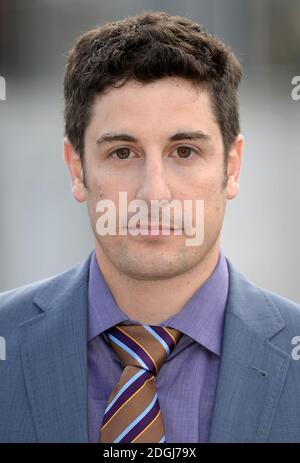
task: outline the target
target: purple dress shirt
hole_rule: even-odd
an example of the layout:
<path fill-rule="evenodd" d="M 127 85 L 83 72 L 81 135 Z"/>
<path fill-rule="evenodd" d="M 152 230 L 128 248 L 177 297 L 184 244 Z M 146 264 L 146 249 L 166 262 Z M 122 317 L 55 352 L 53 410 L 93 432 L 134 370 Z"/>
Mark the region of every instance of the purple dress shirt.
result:
<path fill-rule="evenodd" d="M 208 442 L 210 426 L 222 347 L 225 310 L 228 292 L 228 271 L 226 259 L 221 249 L 218 262 L 214 270 L 206 282 L 192 296 L 179 312 L 158 325 L 167 326 L 181 331 L 183 335 L 162 367 L 156 379 L 158 396 L 164 423 L 166 443 L 187 443 Z M 101 425 L 107 403 L 112 390 L 120 379 L 122 367 L 115 353 L 102 334 L 106 330 L 119 323 L 141 324 L 137 321 L 128 319 L 127 315 L 119 308 L 101 272 L 94 252 L 91 258 L 89 274 L 88 297 L 89 310 L 88 319 L 88 412 L 89 442 L 98 442 Z"/>

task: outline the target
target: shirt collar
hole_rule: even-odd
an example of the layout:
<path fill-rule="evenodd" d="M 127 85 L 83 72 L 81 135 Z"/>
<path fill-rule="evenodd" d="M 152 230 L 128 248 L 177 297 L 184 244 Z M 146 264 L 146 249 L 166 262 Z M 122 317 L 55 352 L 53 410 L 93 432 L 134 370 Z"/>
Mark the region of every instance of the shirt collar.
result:
<path fill-rule="evenodd" d="M 179 312 L 158 325 L 167 326 L 176 329 L 187 335 L 206 348 L 217 355 L 221 355 L 222 340 L 225 310 L 228 292 L 228 270 L 226 258 L 220 249 L 218 261 L 213 272 L 202 286 L 196 291 Z M 89 273 L 88 294 L 88 308 L 89 312 L 88 321 L 88 342 L 116 324 L 125 323 L 139 324 L 139 322 L 130 319 L 118 306 L 105 280 L 98 264 L 95 252 L 93 252 L 91 257 Z"/>

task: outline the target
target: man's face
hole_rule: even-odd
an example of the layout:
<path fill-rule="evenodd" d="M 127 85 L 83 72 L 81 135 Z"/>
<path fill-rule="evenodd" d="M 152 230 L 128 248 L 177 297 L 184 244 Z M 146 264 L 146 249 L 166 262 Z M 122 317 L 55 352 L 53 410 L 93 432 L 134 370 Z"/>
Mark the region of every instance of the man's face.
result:
<path fill-rule="evenodd" d="M 73 194 L 77 201 L 87 201 L 89 216 L 95 238 L 97 256 L 104 256 L 119 271 L 137 279 L 152 280 L 170 278 L 188 271 L 205 259 L 218 242 L 224 216 L 226 200 L 235 196 L 238 187 L 237 178 L 241 155 L 241 139 L 233 145 L 228 162 L 229 178 L 228 185 L 224 187 L 224 151 L 221 133 L 210 106 L 210 98 L 206 90 L 196 90 L 189 81 L 179 78 L 165 78 L 150 84 L 142 84 L 132 81 L 119 88 L 114 88 L 97 97 L 94 103 L 91 120 L 86 130 L 84 144 L 86 190 L 79 179 L 73 186 Z M 179 200 L 183 205 L 185 200 L 193 201 L 193 224 L 196 224 L 196 199 L 204 200 L 204 239 L 201 245 L 187 247 L 184 229 L 181 235 L 169 234 L 155 239 L 150 235 L 132 236 L 129 232 L 125 235 L 99 235 L 95 226 L 100 214 L 96 210 L 97 203 L 103 199 L 112 200 L 116 206 L 118 227 L 119 192 L 127 192 L 127 203 L 133 200 L 143 200 L 150 208 L 152 200 Z M 126 134 L 136 141 L 129 139 L 99 142 L 101 137 L 107 134 Z M 200 138 L 173 139 L 176 133 L 202 132 Z"/>

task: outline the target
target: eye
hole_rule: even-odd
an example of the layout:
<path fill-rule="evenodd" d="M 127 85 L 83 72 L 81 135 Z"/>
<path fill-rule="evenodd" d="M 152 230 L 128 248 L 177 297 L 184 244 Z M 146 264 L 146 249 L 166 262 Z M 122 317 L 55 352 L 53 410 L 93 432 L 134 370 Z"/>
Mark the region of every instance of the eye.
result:
<path fill-rule="evenodd" d="M 118 148 L 109 154 L 111 155 L 109 156 L 116 157 L 121 160 L 128 159 L 131 152 L 130 148 L 124 147 L 120 147 L 122 148 Z M 112 156 L 115 155 L 117 156 Z"/>
<path fill-rule="evenodd" d="M 177 148 L 174 150 L 178 152 L 179 158 L 185 159 L 189 159 L 191 156 L 191 154 L 196 152 L 197 151 L 188 146 L 181 146 Z"/>

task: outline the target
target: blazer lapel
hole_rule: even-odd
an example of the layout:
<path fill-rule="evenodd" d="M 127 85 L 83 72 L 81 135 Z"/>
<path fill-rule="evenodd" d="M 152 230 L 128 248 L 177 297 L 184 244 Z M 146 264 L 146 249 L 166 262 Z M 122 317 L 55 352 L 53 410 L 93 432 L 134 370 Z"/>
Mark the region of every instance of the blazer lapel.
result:
<path fill-rule="evenodd" d="M 88 442 L 87 413 L 87 287 L 90 255 L 87 260 L 82 264 L 49 281 L 48 285 L 44 284 L 41 291 L 35 296 L 34 303 L 42 310 L 39 315 L 21 324 L 19 328 L 21 332 L 21 352 L 25 379 L 25 383 L 39 442 Z"/>
<path fill-rule="evenodd" d="M 290 360 L 290 355 L 273 344 L 270 339 L 284 327 L 284 322 L 278 309 L 268 297 L 258 288 L 245 278 L 227 261 L 229 272 L 229 293 L 226 311 L 222 353 L 209 439 L 210 442 L 265 442 L 268 437 L 273 417 L 284 383 Z"/>

